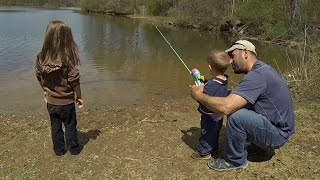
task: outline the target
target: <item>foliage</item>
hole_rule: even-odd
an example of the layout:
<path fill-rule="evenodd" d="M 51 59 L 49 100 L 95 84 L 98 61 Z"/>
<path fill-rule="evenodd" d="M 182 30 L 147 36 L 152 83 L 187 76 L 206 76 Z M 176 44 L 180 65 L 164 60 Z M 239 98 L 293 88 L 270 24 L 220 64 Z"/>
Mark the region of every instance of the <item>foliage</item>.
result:
<path fill-rule="evenodd" d="M 133 14 L 136 0 L 81 0 L 80 2 L 80 6 L 82 9 L 89 10 L 102 11 L 106 10 L 110 10 L 118 13 L 122 13 Z"/>
<path fill-rule="evenodd" d="M 177 20 L 179 22 L 189 24 L 187 23 L 203 25 L 218 24 L 215 22 L 219 22 L 219 19 L 224 16 L 223 15 L 224 8 L 225 4 L 226 4 L 224 0 L 179 0 L 178 5 L 170 10 L 170 15 L 174 16 Z"/>
<path fill-rule="evenodd" d="M 265 37 L 265 38 L 270 40 L 280 38 L 285 38 L 288 34 L 290 16 L 288 12 L 289 7 L 288 7 L 286 1 L 255 0 L 257 1 L 249 1 L 245 3 L 240 2 L 236 5 L 235 12 L 235 18 L 245 20 L 243 21 L 248 22 L 249 26 L 247 29 L 247 32 L 255 36 Z"/>
<path fill-rule="evenodd" d="M 168 10 L 174 6 L 175 2 L 176 1 L 168 0 L 155 0 L 151 1 L 148 1 L 146 4 L 148 14 L 156 16 L 167 16 L 168 14 Z"/>
<path fill-rule="evenodd" d="M 99 5 L 100 4 L 98 3 L 103 4 L 105 3 L 98 0 L 93 0 L 89 1 L 85 0 L 80 0 L 80 4 L 79 4 L 82 8 L 86 10 L 93 9 L 98 9 L 98 10 L 100 9 Z"/>
<path fill-rule="evenodd" d="M 319 8 L 320 4 L 320 1 L 316 0 L 302 0 L 302 8 L 301 19 L 309 24 L 313 24 L 312 25 L 316 24 L 320 24 L 320 18 L 319 20 L 320 14 Z"/>
<path fill-rule="evenodd" d="M 320 80 L 320 58 L 319 60 L 320 55 L 320 51 L 318 50 L 320 47 L 320 40 L 316 37 L 319 37 L 319 33 L 312 33 L 309 31 L 307 26 L 305 26 L 304 33 L 304 39 L 303 43 L 297 45 L 297 48 L 300 52 L 300 56 L 296 57 L 296 59 L 292 60 L 289 59 L 290 64 L 295 64 L 295 68 L 294 68 L 289 72 L 285 73 L 284 76 L 296 98 L 301 99 L 310 99 L 310 97 L 316 98 L 320 101 L 320 88 L 319 84 Z"/>
<path fill-rule="evenodd" d="M 107 4 L 107 8 L 115 11 L 116 12 L 124 12 L 129 14 L 133 14 L 133 1 L 131 0 L 105 0 Z"/>

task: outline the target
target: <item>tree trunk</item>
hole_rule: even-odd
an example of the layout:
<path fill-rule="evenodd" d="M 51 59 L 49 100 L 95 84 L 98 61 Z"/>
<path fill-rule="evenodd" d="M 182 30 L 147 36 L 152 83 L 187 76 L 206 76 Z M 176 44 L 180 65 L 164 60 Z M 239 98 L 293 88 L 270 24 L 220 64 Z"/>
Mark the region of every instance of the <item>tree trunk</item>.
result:
<path fill-rule="evenodd" d="M 301 6 L 301 0 L 291 0 L 292 13 L 291 20 L 292 24 L 297 25 L 299 24 L 301 18 L 300 14 Z"/>

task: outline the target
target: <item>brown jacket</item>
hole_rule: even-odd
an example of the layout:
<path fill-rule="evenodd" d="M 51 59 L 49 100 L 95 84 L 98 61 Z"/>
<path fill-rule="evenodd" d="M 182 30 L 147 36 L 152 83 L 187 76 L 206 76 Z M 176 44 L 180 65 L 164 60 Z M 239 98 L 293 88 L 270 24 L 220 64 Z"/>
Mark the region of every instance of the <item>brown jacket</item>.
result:
<path fill-rule="evenodd" d="M 79 81 L 80 77 L 79 70 L 76 68 L 69 69 L 69 68 L 65 66 L 49 65 L 43 65 L 39 64 L 38 58 L 35 65 L 36 76 L 40 84 L 44 91 L 47 103 L 55 105 L 67 105 L 73 103 L 75 100 L 75 94 L 74 92 L 76 88 L 80 88 L 80 83 Z"/>

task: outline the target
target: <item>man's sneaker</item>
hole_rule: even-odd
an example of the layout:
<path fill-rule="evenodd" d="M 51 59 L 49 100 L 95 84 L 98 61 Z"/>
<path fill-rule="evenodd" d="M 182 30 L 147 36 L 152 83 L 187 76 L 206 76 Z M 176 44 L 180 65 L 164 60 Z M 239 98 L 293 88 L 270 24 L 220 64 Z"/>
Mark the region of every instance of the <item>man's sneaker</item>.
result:
<path fill-rule="evenodd" d="M 214 159 L 216 160 L 209 161 L 207 165 L 208 165 L 209 168 L 214 170 L 221 171 L 226 171 L 230 170 L 243 169 L 247 167 L 248 163 L 246 162 L 244 165 L 236 166 L 228 162 L 223 159 Z"/>
<path fill-rule="evenodd" d="M 193 152 L 191 156 L 193 159 L 198 160 L 207 160 L 211 158 L 211 154 L 205 155 L 201 155 L 197 152 Z"/>

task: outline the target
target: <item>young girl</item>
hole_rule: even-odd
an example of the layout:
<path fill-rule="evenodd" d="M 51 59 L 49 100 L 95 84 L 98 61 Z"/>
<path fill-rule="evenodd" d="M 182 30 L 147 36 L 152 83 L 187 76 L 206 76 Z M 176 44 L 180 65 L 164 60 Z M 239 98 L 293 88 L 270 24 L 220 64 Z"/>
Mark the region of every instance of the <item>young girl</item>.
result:
<path fill-rule="evenodd" d="M 36 76 L 41 86 L 44 91 L 45 101 L 47 104 L 47 109 L 50 116 L 51 124 L 51 129 L 53 145 L 53 149 L 56 155 L 60 156 L 65 154 L 68 149 L 72 155 L 76 155 L 80 153 L 81 149 L 78 141 L 76 125 L 77 125 L 75 106 L 75 100 L 79 108 L 82 108 L 83 102 L 81 95 L 80 83 L 79 80 L 80 76 L 79 71 L 76 67 L 80 62 L 77 46 L 73 39 L 71 29 L 64 22 L 58 21 L 51 21 L 48 25 L 46 31 L 44 42 L 41 50 L 37 56 L 36 62 L 35 64 Z M 63 122 L 65 129 L 65 138 L 62 127 Z"/>

